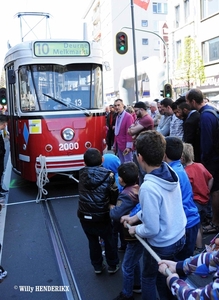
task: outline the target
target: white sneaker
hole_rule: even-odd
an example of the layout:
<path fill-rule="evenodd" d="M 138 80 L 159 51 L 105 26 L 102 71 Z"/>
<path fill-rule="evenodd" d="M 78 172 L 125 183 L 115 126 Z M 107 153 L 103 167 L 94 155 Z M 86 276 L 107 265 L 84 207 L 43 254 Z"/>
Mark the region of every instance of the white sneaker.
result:
<path fill-rule="evenodd" d="M 0 274 L 2 278 L 5 278 L 7 275 L 7 271 L 3 271 L 5 272 L 1 272 Z"/>

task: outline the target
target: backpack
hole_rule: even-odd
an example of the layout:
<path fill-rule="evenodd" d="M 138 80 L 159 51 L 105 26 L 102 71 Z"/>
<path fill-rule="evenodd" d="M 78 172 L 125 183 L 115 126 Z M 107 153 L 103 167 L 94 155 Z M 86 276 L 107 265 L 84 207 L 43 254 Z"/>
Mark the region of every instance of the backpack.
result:
<path fill-rule="evenodd" d="M 217 119 L 218 125 L 214 136 L 213 137 L 213 138 L 215 142 L 213 146 L 216 153 L 217 154 L 219 154 L 219 111 L 215 109 L 207 109 L 202 112 L 202 113 L 206 112 L 210 112 L 210 113 L 214 114 Z"/>

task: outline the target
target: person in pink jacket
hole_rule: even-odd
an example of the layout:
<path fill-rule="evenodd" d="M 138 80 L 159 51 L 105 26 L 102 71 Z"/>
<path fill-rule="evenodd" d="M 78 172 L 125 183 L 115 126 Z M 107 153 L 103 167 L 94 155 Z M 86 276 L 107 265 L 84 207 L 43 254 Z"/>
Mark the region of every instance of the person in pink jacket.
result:
<path fill-rule="evenodd" d="M 130 127 L 133 123 L 133 119 L 131 115 L 127 112 L 125 111 L 123 101 L 122 99 L 116 99 L 114 103 L 115 111 L 117 112 L 117 116 L 115 125 L 115 129 L 114 134 L 115 134 L 114 141 L 113 149 L 116 154 L 117 154 L 121 162 L 122 163 L 130 161 L 132 161 L 133 157 L 133 143 L 132 138 L 128 133 L 129 126 Z"/>

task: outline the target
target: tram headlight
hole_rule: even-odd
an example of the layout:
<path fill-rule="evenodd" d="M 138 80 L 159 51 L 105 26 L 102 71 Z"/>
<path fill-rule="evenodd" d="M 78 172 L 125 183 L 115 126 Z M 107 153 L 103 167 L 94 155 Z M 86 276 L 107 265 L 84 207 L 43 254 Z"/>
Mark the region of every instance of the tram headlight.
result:
<path fill-rule="evenodd" d="M 62 132 L 62 136 L 64 140 L 69 141 L 73 139 L 75 134 L 73 130 L 74 129 L 69 128 L 65 128 Z"/>

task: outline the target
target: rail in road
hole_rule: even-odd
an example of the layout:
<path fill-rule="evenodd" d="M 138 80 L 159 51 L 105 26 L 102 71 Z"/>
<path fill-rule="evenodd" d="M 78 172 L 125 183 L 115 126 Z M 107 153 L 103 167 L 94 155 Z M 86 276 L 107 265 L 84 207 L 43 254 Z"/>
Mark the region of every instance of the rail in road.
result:
<path fill-rule="evenodd" d="M 1 295 L 3 294 L 9 296 L 12 291 L 13 296 L 17 295 L 19 299 L 25 299 L 26 294 L 35 292 L 57 292 L 59 295 L 61 291 L 62 298 L 58 295 L 57 299 L 80 300 L 82 299 L 75 279 L 74 273 L 68 258 L 66 247 L 60 232 L 52 203 L 49 199 L 36 204 L 36 200 L 23 200 L 16 191 L 18 201 L 10 202 L 10 194 L 8 199 L 5 199 L 7 209 L 3 210 L 4 216 L 0 216 L 5 218 L 5 226 L 1 232 L 1 238 L 3 242 L 3 231 L 6 232 L 3 244 L 3 255 L 2 264 L 7 266 L 9 261 L 8 273 L 8 277 L 2 285 Z M 39 284 L 30 280 L 29 285 L 27 278 L 31 277 L 31 266 L 32 258 L 23 257 L 28 253 L 28 255 L 35 256 L 42 270 L 40 259 L 45 258 L 40 243 L 48 244 L 48 240 L 51 244 L 46 246 L 47 250 L 49 247 L 49 256 L 47 254 L 45 259 L 42 260 L 42 264 L 47 263 L 48 267 L 50 266 L 51 262 L 47 262 L 51 254 L 55 259 L 58 270 L 58 272 L 52 267 L 50 271 L 60 275 L 61 279 L 55 285 L 46 283 Z M 38 246 L 30 251 L 31 248 L 30 241 L 31 236 L 38 236 Z M 21 263 L 19 270 L 15 267 L 10 269 L 10 258 L 12 258 L 12 265 L 16 265 L 14 259 L 18 258 Z M 11 273 L 15 271 L 18 276 L 15 280 L 12 285 L 10 285 Z M 13 250 L 8 250 L 8 240 L 14 249 L 17 245 L 16 254 L 13 254 Z M 31 217 L 26 219 L 26 220 L 23 224 L 24 216 L 28 216 L 35 215 L 35 221 L 31 222 Z M 13 233 L 9 240 L 7 227 L 12 228 Z M 10 215 L 14 213 L 18 214 L 18 218 L 11 220 Z M 30 267 L 25 276 L 21 273 L 29 267 Z M 17 240 L 16 235 L 21 236 L 21 239 Z M 23 278 L 23 282 L 18 279 L 18 277 Z M 35 231 L 32 226 L 39 229 Z M 44 299 L 47 299 L 48 294 L 46 294 Z M 43 299 L 40 294 L 38 299 Z M 52 259 L 52 264 L 54 265 L 54 259 Z M 33 267 L 36 268 L 35 262 Z M 58 199 L 58 196 L 53 199 Z M 7 224 L 9 220 L 10 225 Z M 3 288 L 7 286 L 6 290 Z M 6 216 L 6 210 L 8 215 Z M 20 234 L 18 233 L 20 228 Z M 9 258 L 7 257 L 9 253 Z"/>

